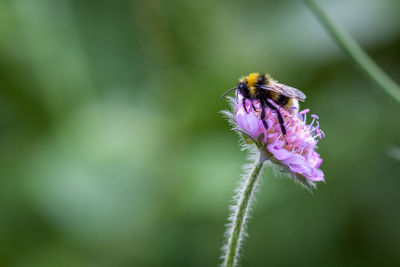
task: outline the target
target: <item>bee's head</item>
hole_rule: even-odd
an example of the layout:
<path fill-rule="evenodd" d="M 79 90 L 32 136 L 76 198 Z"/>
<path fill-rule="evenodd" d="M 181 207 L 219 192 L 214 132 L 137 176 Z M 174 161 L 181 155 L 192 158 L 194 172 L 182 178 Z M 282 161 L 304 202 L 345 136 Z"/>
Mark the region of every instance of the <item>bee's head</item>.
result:
<path fill-rule="evenodd" d="M 239 80 L 238 88 L 242 94 L 243 95 L 247 95 L 249 94 L 253 96 L 257 94 L 257 86 L 266 84 L 268 79 L 266 75 L 258 73 L 252 73 L 247 76 Z"/>
<path fill-rule="evenodd" d="M 222 98 L 227 94 L 233 90 L 239 90 L 239 91 L 245 98 L 254 97 L 258 95 L 257 91 L 258 87 L 258 86 L 268 84 L 271 77 L 266 74 L 254 73 L 252 73 L 240 79 L 238 84 L 237 87 L 232 88 L 224 93 L 221 97 Z"/>
<path fill-rule="evenodd" d="M 238 84 L 236 88 L 238 91 L 239 89 L 240 94 L 241 94 L 245 97 L 249 97 L 249 92 L 248 83 L 246 77 L 240 79 Z"/>

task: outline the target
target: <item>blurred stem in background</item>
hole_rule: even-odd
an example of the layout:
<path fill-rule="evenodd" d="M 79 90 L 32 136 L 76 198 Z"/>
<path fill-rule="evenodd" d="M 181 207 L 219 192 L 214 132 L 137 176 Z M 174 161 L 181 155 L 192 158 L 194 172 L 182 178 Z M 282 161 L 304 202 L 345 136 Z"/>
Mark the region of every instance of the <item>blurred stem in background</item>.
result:
<path fill-rule="evenodd" d="M 400 87 L 383 71 L 379 67 L 364 51 L 342 27 L 329 18 L 327 14 L 316 0 L 303 0 L 305 2 L 334 40 L 356 65 L 360 68 L 362 72 L 397 103 L 400 105 Z"/>

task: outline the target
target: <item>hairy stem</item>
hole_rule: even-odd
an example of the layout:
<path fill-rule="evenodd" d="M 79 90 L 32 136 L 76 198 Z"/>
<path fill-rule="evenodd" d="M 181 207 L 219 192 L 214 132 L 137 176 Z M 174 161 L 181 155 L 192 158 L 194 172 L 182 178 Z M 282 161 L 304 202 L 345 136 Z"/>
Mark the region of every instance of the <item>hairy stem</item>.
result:
<path fill-rule="evenodd" d="M 240 244 L 245 234 L 245 227 L 246 221 L 248 217 L 252 199 L 254 194 L 258 179 L 260 175 L 262 168 L 264 164 L 264 161 L 257 160 L 254 165 L 250 173 L 244 179 L 242 183 L 239 188 L 236 203 L 232 210 L 233 213 L 231 219 L 231 223 L 228 230 L 227 235 L 227 243 L 225 246 L 225 251 L 223 267 L 231 267 L 236 266 L 238 259 L 240 247 Z"/>
<path fill-rule="evenodd" d="M 330 19 L 326 13 L 316 0 L 303 0 L 308 6 L 334 40 L 354 63 L 356 64 L 366 77 L 367 77 L 372 81 L 398 104 L 400 104 L 400 87 L 381 69 L 379 67 L 364 51 L 344 29 L 338 25 L 331 19 Z"/>

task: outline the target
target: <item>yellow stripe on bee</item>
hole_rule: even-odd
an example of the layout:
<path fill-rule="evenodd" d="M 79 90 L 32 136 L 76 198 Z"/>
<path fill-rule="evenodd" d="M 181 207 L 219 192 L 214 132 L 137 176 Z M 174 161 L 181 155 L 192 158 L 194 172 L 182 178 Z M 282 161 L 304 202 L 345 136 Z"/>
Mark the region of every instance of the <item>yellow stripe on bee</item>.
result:
<path fill-rule="evenodd" d="M 256 91 L 255 86 L 249 86 L 248 89 L 249 87 L 250 95 L 255 96 L 256 95 Z"/>
<path fill-rule="evenodd" d="M 293 106 L 293 102 L 291 98 L 290 97 L 286 105 L 285 106 L 286 109 L 288 109 Z"/>
<path fill-rule="evenodd" d="M 247 85 L 249 89 L 250 95 L 255 96 L 257 93 L 255 86 L 258 80 L 258 77 L 261 75 L 258 73 L 252 73 L 247 76 Z"/>
<path fill-rule="evenodd" d="M 280 94 L 275 92 L 270 91 L 269 93 L 270 93 L 271 98 L 275 101 L 277 101 Z"/>
<path fill-rule="evenodd" d="M 255 85 L 257 83 L 258 79 L 258 77 L 261 75 L 258 73 L 252 73 L 248 75 L 248 86 L 251 87 Z"/>

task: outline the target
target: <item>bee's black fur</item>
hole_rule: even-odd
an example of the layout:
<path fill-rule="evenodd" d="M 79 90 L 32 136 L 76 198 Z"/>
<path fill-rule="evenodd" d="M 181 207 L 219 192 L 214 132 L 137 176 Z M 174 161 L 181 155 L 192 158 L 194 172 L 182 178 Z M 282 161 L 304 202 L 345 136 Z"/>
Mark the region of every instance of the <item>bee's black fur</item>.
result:
<path fill-rule="evenodd" d="M 281 94 L 280 94 L 277 100 L 277 102 L 280 106 L 284 106 L 288 103 L 289 99 L 288 97 Z"/>
<path fill-rule="evenodd" d="M 266 84 L 267 80 L 266 81 L 266 77 L 265 75 L 261 75 L 258 77 L 257 84 L 262 85 Z"/>

